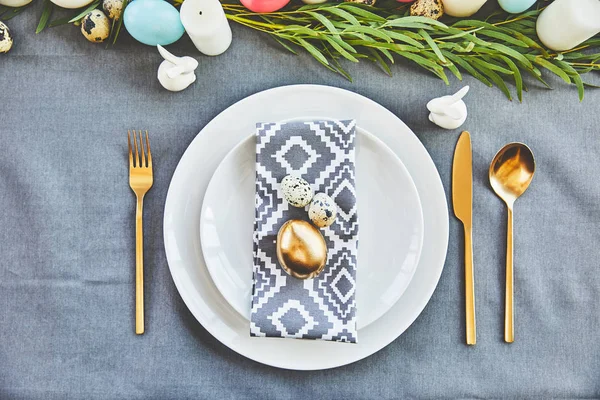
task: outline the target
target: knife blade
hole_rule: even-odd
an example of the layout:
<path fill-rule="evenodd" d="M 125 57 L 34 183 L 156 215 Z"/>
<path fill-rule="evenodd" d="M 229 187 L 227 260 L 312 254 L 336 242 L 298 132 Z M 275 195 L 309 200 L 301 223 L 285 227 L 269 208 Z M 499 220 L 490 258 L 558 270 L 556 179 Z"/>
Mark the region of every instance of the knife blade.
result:
<path fill-rule="evenodd" d="M 456 147 L 454 155 L 452 177 L 452 193 L 454 213 L 459 220 L 463 223 L 465 240 L 465 293 L 466 343 L 470 345 L 476 345 L 476 339 L 475 304 L 474 285 L 473 258 L 472 241 L 472 157 L 471 138 L 469 132 L 464 131 L 459 138 Z"/>

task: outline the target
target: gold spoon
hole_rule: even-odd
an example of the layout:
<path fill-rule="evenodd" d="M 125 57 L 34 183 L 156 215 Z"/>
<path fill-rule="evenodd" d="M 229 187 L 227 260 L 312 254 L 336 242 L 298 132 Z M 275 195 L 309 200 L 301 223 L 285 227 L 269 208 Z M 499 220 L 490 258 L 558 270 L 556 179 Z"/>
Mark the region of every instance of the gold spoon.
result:
<path fill-rule="evenodd" d="M 531 149 L 523 143 L 510 143 L 503 147 L 495 156 L 490 165 L 489 177 L 492 188 L 501 199 L 506 203 L 508 211 L 506 267 L 505 322 L 504 340 L 509 343 L 514 342 L 514 318 L 513 295 L 513 208 L 515 200 L 526 191 L 533 177 L 535 169 L 535 161 Z"/>

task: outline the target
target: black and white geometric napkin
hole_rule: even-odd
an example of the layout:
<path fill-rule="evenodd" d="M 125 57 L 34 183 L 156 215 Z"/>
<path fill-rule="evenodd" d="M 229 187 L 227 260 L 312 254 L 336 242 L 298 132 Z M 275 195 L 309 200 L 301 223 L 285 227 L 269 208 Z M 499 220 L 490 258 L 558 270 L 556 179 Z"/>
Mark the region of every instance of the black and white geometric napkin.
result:
<path fill-rule="evenodd" d="M 355 343 L 357 339 L 355 290 L 358 235 L 358 221 L 355 190 L 355 121 L 322 120 L 281 123 L 257 123 L 256 138 L 256 183 L 255 204 L 253 289 L 250 331 L 251 336 L 330 340 Z M 300 176 L 310 183 L 315 193 L 322 192 L 333 198 L 338 207 L 337 218 L 331 226 L 320 230 L 327 244 L 328 256 L 324 270 L 314 279 L 301 280 L 290 276 L 279 266 L 276 253 L 276 239 L 279 228 L 289 219 L 301 219 L 309 221 L 307 210 L 290 206 L 284 199 L 280 189 L 280 182 L 288 174 Z"/>

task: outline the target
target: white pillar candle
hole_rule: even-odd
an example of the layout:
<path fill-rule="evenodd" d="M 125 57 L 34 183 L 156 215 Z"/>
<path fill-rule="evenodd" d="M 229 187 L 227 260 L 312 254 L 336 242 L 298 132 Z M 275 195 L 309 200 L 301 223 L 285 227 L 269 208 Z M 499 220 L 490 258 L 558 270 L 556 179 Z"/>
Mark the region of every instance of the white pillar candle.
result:
<path fill-rule="evenodd" d="M 560 51 L 570 50 L 600 32 L 600 0 L 556 0 L 539 15 L 536 27 L 538 36 L 544 45 L 553 50 Z"/>
<path fill-rule="evenodd" d="M 466 17 L 471 16 L 477 12 L 483 5 L 488 0 L 442 0 L 443 5 L 445 14 L 455 17 Z"/>
<path fill-rule="evenodd" d="M 180 15 L 181 21 L 187 33 L 199 51 L 206 55 L 213 56 L 221 54 L 227 50 L 231 43 L 232 39 L 232 33 L 224 11 L 219 0 L 185 0 L 182 5 L 180 11 Z"/>

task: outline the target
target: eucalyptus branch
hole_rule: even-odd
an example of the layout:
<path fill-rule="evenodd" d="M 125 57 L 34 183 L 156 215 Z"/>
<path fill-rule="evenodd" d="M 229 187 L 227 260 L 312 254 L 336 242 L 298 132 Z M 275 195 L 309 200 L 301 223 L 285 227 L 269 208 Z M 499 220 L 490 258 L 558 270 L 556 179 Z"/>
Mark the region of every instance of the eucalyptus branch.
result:
<path fill-rule="evenodd" d="M 573 84 L 577 87 L 580 100 L 584 98 L 584 84 L 581 75 L 593 71 L 600 70 L 600 39 L 593 38 L 575 49 L 561 53 L 551 52 L 540 43 L 535 30 L 535 23 L 542 7 L 516 16 L 504 13 L 495 13 L 486 20 L 450 20 L 447 24 L 427 18 L 409 16 L 407 7 L 388 2 L 379 7 L 367 7 L 352 3 L 330 3 L 306 6 L 294 6 L 283 11 L 266 14 L 252 13 L 242 6 L 235 4 L 223 4 L 228 19 L 245 26 L 268 34 L 286 49 L 294 53 L 299 48 L 305 50 L 324 66 L 350 79 L 350 75 L 340 64 L 339 59 L 355 62 L 365 58 L 376 63 L 387 73 L 391 75 L 390 65 L 399 57 L 414 63 L 434 74 L 448 84 L 448 71 L 461 81 L 463 72 L 469 74 L 489 86 L 496 86 L 511 100 L 512 96 L 508 83 L 515 84 L 517 98 L 521 101 L 525 88 L 522 74 L 528 74 L 549 88 L 541 71 L 554 74 L 569 84 Z"/>

